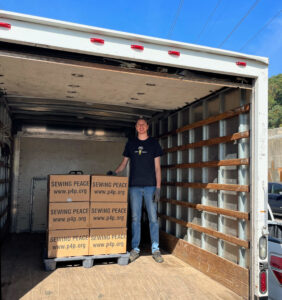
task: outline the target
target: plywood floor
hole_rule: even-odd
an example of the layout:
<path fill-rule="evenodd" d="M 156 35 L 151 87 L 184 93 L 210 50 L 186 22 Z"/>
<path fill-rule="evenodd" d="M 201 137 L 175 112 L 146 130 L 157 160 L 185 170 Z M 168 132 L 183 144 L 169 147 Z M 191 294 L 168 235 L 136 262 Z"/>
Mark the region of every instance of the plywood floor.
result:
<path fill-rule="evenodd" d="M 229 290 L 170 254 L 164 254 L 165 263 L 157 265 L 147 251 L 137 261 L 127 266 L 120 266 L 115 263 L 101 262 L 89 270 L 79 266 L 70 267 L 60 266 L 53 272 L 45 272 L 42 263 L 42 250 L 44 243 L 43 235 L 34 235 L 25 234 L 10 236 L 3 244 L 1 261 L 2 285 L 2 299 L 8 300 L 19 299 L 68 299 L 72 300 L 87 299 L 126 299 L 135 300 L 144 299 L 149 300 L 164 299 L 206 299 L 242 299 Z"/>

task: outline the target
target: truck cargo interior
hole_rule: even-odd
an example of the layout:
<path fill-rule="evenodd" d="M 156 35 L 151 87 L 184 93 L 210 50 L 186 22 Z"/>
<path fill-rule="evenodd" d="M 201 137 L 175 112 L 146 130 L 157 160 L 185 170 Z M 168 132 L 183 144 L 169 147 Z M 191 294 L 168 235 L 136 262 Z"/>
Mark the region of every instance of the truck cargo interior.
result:
<path fill-rule="evenodd" d="M 250 283 L 252 263 L 251 244 L 251 160 L 251 128 L 255 78 L 250 76 L 240 76 L 164 64 L 149 63 L 145 60 L 125 59 L 56 49 L 46 46 L 0 41 L 1 155 L 0 169 L 1 237 L 3 244 L 1 261 L 2 267 L 2 288 L 7 300 L 35 295 L 55 295 L 61 289 L 56 282 L 64 283 L 66 271 L 79 282 L 78 295 L 90 296 L 82 287 L 82 281 L 87 282 L 90 291 L 99 298 L 95 285 L 99 286 L 98 275 L 105 279 L 105 286 L 100 287 L 101 295 L 114 296 L 104 290 L 112 284 L 117 292 L 120 287 L 114 281 L 114 277 L 126 278 L 131 276 L 145 285 L 132 292 L 127 286 L 126 291 L 128 299 L 141 299 L 150 289 L 157 300 L 160 294 L 166 299 L 176 285 L 180 296 L 189 293 L 199 299 L 247 299 L 250 294 Z M 158 205 L 160 232 L 160 245 L 164 254 L 165 264 L 155 266 L 149 253 L 135 263 L 125 267 L 112 266 L 94 266 L 91 271 L 86 269 L 79 275 L 74 272 L 79 268 L 59 268 L 51 273 L 44 272 L 42 260 L 47 224 L 47 180 L 49 174 L 66 174 L 72 170 L 81 170 L 86 174 L 105 174 L 119 165 L 126 141 L 135 135 L 135 122 L 141 116 L 147 118 L 150 124 L 150 135 L 158 139 L 165 154 L 161 157 L 162 175 L 161 201 Z M 142 225 L 142 241 L 150 246 L 148 223 Z M 152 267 L 150 276 L 143 270 Z M 149 280 L 158 286 L 155 291 Z M 128 167 L 122 175 L 129 176 Z M 28 284 L 24 279 L 25 275 L 30 277 Z M 96 278 L 91 282 L 90 273 Z M 203 292 L 200 296 L 197 292 L 198 288 Z M 43 282 L 49 278 L 47 287 Z"/>

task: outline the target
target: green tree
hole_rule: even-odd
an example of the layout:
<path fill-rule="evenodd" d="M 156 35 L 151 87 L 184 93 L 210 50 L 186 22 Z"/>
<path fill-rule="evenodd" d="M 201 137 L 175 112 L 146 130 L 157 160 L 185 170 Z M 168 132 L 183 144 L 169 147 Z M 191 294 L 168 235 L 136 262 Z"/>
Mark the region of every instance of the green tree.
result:
<path fill-rule="evenodd" d="M 268 102 L 269 107 L 268 110 L 269 116 L 268 120 L 269 124 L 268 123 L 269 128 L 271 128 L 282 127 L 282 74 L 278 74 L 280 75 L 270 77 L 269 80 Z"/>

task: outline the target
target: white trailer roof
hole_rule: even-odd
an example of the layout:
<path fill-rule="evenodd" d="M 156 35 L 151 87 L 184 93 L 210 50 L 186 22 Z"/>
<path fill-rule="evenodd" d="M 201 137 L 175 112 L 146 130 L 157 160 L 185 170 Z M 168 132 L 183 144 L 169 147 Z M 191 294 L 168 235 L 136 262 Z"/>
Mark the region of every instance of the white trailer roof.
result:
<path fill-rule="evenodd" d="M 52 19 L 40 17 L 17 13 L 0 10 L 0 18 L 4 18 L 38 24 L 54 27 L 58 29 L 60 28 L 94 34 L 125 39 L 160 45 L 170 47 L 175 47 L 181 49 L 186 49 L 201 52 L 239 58 L 251 60 L 263 63 L 264 64 L 268 64 L 268 58 L 251 55 L 225 50 L 209 47 L 192 44 L 157 38 L 134 34 L 101 28 L 97 27 L 89 26 L 68 22 L 60 21 Z"/>

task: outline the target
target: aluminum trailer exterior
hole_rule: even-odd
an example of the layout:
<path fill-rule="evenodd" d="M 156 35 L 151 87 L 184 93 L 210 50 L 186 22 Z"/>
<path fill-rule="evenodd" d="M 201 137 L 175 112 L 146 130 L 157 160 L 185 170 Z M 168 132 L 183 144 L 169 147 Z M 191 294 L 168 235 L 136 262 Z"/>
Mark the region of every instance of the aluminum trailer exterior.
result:
<path fill-rule="evenodd" d="M 71 104 L 93 102 L 101 111 L 105 105 L 113 110 L 111 114 L 121 113 L 123 108 L 128 107 L 136 110 L 137 116 L 141 111 L 153 116 L 152 133 L 155 137 L 168 138 L 163 145 L 167 151 L 162 163 L 167 166 L 175 163 L 171 152 L 177 153 L 176 163 L 183 163 L 180 153 L 183 137 L 178 129 L 188 124 L 194 124 L 189 130 L 189 143 L 196 143 L 194 126 L 197 121 L 191 107 L 200 100 L 201 105 L 201 119 L 207 121 L 209 117 L 206 101 L 215 96 L 226 97 L 226 88 L 239 89 L 240 105 L 244 107 L 247 92 L 251 102 L 248 122 L 244 115 L 239 116 L 239 132 L 249 131 L 249 145 L 246 150 L 244 139 L 238 141 L 238 158 L 251 158 L 247 176 L 245 166 L 238 166 L 237 185 L 249 187 L 244 190 L 231 190 L 238 196 L 238 212 L 248 213 L 249 217 L 238 220 L 237 232 L 229 242 L 238 242 L 238 258 L 235 271 L 237 275 L 246 269 L 250 280 L 246 289 L 236 288 L 236 281 L 231 284 L 237 293 L 246 298 L 256 299 L 267 297 L 267 289 L 263 286 L 267 269 L 267 257 L 263 242 L 267 235 L 267 121 L 268 59 L 229 51 L 143 36 L 53 20 L 4 11 L 0 11 L 0 36 L 2 49 L 0 51 L 0 72 L 3 78 L 2 97 L 9 109 L 13 107 L 8 103 L 23 103 L 29 99 L 43 99 L 47 102 L 63 99 Z M 201 240 L 198 248 L 204 251 L 207 236 L 212 236 L 219 240 L 215 255 L 223 262 L 222 253 L 226 250 L 222 246 L 222 241 L 229 238 L 225 236 L 227 228 L 221 228 L 223 210 L 217 211 L 218 219 L 217 230 L 210 232 L 205 212 L 200 215 L 200 227 L 182 222 L 180 209 L 176 209 L 175 219 L 172 215 L 172 202 L 168 202 L 160 207 L 160 219 L 165 218 L 163 238 L 171 244 L 176 241 L 180 246 L 175 255 L 183 256 L 181 251 L 188 245 L 192 230 L 200 230 Z M 83 71 L 98 82 L 101 88 L 96 90 L 99 97 L 93 98 L 93 94 L 87 92 L 91 86 L 91 80 L 86 85 L 77 99 L 58 86 L 64 84 L 64 72 L 68 68 L 74 78 L 81 78 Z M 207 168 L 203 165 L 200 185 L 188 186 L 188 198 L 193 196 L 193 189 L 200 189 L 201 205 L 205 205 L 208 196 L 205 190 L 218 190 L 218 208 L 224 208 L 220 186 L 205 186 L 209 182 Z M 13 186 L 11 202 L 11 231 L 16 232 L 15 223 L 17 202 L 17 188 L 19 175 L 15 171 L 20 160 L 14 160 Z M 137 88 L 141 83 L 153 87 L 157 85 L 158 89 L 154 96 L 140 99 L 130 96 L 130 87 Z M 169 167 L 165 173 L 167 183 L 164 198 L 170 199 L 173 192 L 170 185 L 173 175 Z M 201 140 L 210 140 L 207 122 L 202 125 Z M 221 138 L 226 136 L 226 125 L 223 119 L 219 119 L 219 130 Z M 202 162 L 208 162 L 208 144 L 204 144 L 202 151 Z M 121 63 L 117 66 L 102 66 L 99 57 L 108 62 Z M 78 59 L 79 55 L 96 58 L 98 63 Z M 184 200 L 179 193 L 179 185 L 174 183 L 176 200 Z M 186 240 L 182 239 L 180 227 L 188 227 Z M 181 172 L 177 171 L 175 182 L 184 182 Z M 195 173 L 189 169 L 189 183 L 195 181 Z M 19 139 L 15 138 L 14 156 L 17 157 Z M 183 111 L 190 115 L 189 121 L 183 122 Z M 221 103 L 218 115 L 228 112 Z M 173 131 L 177 141 L 165 136 Z M 128 111 L 123 111 L 124 121 L 128 121 Z M 190 157 L 196 156 L 195 150 L 188 150 Z M 218 272 L 222 272 L 223 264 L 215 263 L 218 267 Z M 188 221 L 191 219 L 191 208 L 188 208 Z M 224 146 L 219 146 L 219 152 L 224 153 Z M 224 182 L 219 173 L 218 184 Z M 204 257 L 207 252 L 200 252 L 199 257 Z M 249 253 L 249 263 L 246 262 L 246 253 Z M 171 89 L 170 99 L 165 98 Z M 200 270 L 204 272 L 205 267 L 199 266 Z M 210 275 L 217 280 L 216 274 Z M 241 276 L 235 276 L 233 282 Z M 72 56 L 64 57 L 69 52 Z M 188 163 L 195 163 L 193 158 Z M 138 89 L 139 97 L 142 91 Z M 172 75 L 171 70 L 176 70 Z M 156 83 L 151 83 L 154 78 Z M 175 229 L 172 223 L 176 223 Z"/>

